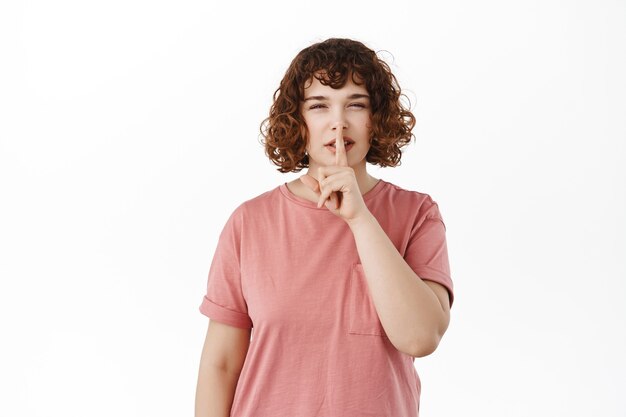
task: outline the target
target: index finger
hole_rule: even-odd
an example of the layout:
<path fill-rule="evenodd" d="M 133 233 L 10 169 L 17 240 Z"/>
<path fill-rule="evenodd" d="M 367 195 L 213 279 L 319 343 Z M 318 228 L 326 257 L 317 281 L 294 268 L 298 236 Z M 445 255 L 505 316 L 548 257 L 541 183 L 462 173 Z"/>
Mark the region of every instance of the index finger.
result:
<path fill-rule="evenodd" d="M 343 138 L 343 125 L 337 126 L 335 146 L 336 148 L 336 152 L 335 165 L 340 166 L 348 166 L 347 153 L 346 154 L 345 144 Z"/>

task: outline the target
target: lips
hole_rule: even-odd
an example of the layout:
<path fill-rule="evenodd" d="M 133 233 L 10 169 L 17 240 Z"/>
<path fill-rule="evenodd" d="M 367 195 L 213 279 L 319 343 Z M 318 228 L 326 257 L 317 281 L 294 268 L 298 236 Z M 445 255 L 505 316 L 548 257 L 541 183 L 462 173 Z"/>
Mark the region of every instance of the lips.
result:
<path fill-rule="evenodd" d="M 348 144 L 353 144 L 354 142 L 352 139 L 348 137 L 343 137 L 345 146 L 350 145 Z M 336 138 L 331 139 L 333 140 L 328 141 L 325 145 L 326 146 L 334 145 L 336 141 Z"/>
<path fill-rule="evenodd" d="M 333 153 L 335 153 L 336 152 L 336 148 L 334 143 L 332 144 L 324 146 Z M 354 145 L 353 143 L 347 143 L 346 141 L 345 147 L 345 151 L 347 152 L 351 150 Z"/>

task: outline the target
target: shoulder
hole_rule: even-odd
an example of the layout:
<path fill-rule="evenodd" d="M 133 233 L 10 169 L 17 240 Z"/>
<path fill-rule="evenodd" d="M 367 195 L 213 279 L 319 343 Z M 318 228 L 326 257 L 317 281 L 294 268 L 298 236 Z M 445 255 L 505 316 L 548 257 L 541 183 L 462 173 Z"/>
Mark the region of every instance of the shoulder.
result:
<path fill-rule="evenodd" d="M 241 223 L 245 219 L 256 218 L 263 216 L 276 207 L 276 203 L 280 193 L 279 186 L 246 199 L 235 207 L 230 216 L 233 222 Z"/>
<path fill-rule="evenodd" d="M 388 200 L 393 206 L 399 209 L 413 212 L 420 218 L 425 218 L 440 217 L 439 205 L 432 197 L 430 194 L 422 191 L 412 190 L 405 188 L 391 182 L 385 181 L 387 184 L 386 191 L 389 195 Z"/>
<path fill-rule="evenodd" d="M 408 189 L 394 183 L 388 181 L 382 180 L 387 183 L 387 188 L 391 193 L 395 193 L 396 195 L 415 200 L 431 200 L 432 202 L 432 197 L 427 193 L 421 191 L 413 190 Z"/>
<path fill-rule="evenodd" d="M 243 212 L 248 213 L 253 213 L 257 211 L 262 211 L 275 206 L 274 205 L 279 197 L 280 191 L 280 185 L 271 189 L 256 195 L 244 201 L 237 209 Z"/>

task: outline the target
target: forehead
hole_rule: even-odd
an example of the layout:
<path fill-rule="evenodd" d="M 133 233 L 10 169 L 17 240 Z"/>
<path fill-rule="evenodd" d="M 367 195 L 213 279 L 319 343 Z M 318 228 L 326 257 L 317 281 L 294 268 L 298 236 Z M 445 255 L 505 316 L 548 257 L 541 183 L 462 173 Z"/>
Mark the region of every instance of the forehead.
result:
<path fill-rule="evenodd" d="M 335 89 L 327 85 L 322 84 L 316 77 L 312 77 L 305 83 L 304 88 L 305 98 L 312 95 L 347 95 L 357 93 L 367 94 L 368 93 L 364 83 L 360 84 L 355 84 L 353 81 L 351 76 L 348 76 L 345 84 L 340 89 Z M 357 81 L 362 82 L 358 76 L 354 76 Z"/>

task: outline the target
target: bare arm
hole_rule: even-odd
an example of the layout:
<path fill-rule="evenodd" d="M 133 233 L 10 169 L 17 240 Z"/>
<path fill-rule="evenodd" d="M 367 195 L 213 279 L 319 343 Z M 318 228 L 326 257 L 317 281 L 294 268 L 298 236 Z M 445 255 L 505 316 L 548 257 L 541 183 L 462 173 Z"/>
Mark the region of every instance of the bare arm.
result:
<path fill-rule="evenodd" d="M 400 254 L 373 215 L 369 212 L 364 216 L 348 223 L 354 236 L 359 256 L 361 260 L 373 301 L 382 324 L 390 340 L 398 350 L 414 357 L 421 357 L 431 354 L 438 345 L 449 324 L 450 318 L 450 308 L 448 292 L 443 285 L 432 281 L 423 280 L 413 271 Z"/>
<path fill-rule="evenodd" d="M 229 417 L 236 388 L 249 346 L 251 329 L 243 329 L 210 320 L 200 362 L 195 401 L 195 417 Z"/>

